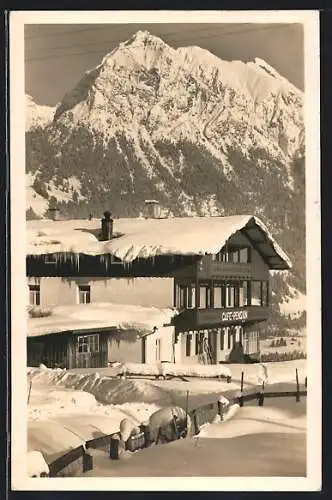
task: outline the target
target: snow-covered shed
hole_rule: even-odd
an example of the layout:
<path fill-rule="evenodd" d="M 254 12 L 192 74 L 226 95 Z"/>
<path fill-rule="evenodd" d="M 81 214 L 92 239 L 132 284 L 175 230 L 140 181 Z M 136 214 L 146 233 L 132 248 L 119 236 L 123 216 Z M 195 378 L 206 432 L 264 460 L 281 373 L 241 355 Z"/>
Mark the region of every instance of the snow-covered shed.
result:
<path fill-rule="evenodd" d="M 151 362 L 156 361 L 156 349 L 158 349 L 158 339 L 162 336 L 169 341 L 163 344 L 165 352 L 157 354 L 164 356 L 166 361 L 171 361 L 174 328 L 169 326 L 173 318 L 178 312 L 174 309 L 163 309 L 106 303 L 94 303 L 69 306 L 55 307 L 48 316 L 40 312 L 40 317 L 29 317 L 27 322 L 28 334 L 28 366 L 36 366 L 43 362 L 47 367 L 84 368 L 106 367 L 113 362 Z"/>

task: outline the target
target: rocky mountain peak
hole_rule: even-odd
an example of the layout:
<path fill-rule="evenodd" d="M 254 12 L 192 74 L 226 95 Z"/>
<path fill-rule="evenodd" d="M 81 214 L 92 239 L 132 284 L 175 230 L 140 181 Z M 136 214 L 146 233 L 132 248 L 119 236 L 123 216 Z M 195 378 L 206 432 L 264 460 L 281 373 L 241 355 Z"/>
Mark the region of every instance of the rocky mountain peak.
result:
<path fill-rule="evenodd" d="M 36 104 L 34 100 L 31 95 L 26 94 L 26 101 L 25 126 L 26 130 L 36 127 L 43 127 L 49 124 L 52 120 L 55 112 L 55 108 L 49 106 L 41 105 Z"/>

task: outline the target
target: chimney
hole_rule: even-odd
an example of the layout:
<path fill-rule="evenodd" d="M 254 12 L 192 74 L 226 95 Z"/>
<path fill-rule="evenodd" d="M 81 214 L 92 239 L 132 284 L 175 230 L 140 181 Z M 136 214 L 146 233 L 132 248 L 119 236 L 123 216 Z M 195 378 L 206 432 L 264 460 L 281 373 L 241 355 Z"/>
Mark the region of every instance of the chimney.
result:
<path fill-rule="evenodd" d="M 105 211 L 104 214 L 104 218 L 101 219 L 101 241 L 107 241 L 113 238 L 113 219 L 111 218 L 111 214 L 109 211 Z"/>
<path fill-rule="evenodd" d="M 47 212 L 48 216 L 51 220 L 55 221 L 59 219 L 59 210 L 55 207 L 49 207 Z"/>
<path fill-rule="evenodd" d="M 145 200 L 145 207 L 144 214 L 145 218 L 152 218 L 156 219 L 160 218 L 161 212 L 161 208 L 158 201 L 156 200 Z"/>

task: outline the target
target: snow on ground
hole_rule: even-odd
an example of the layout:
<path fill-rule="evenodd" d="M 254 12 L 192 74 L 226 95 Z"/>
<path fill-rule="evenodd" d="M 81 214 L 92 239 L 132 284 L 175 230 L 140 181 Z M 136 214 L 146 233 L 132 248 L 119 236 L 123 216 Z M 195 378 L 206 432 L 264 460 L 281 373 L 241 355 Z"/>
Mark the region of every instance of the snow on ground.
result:
<path fill-rule="evenodd" d="M 176 363 L 155 363 L 151 364 L 141 363 L 125 363 L 119 372 L 134 375 L 170 375 L 175 376 L 208 378 L 221 376 L 226 377 L 231 377 L 231 370 L 227 367 L 221 364 L 217 365 L 209 365 L 199 364 L 189 365 Z"/>
<path fill-rule="evenodd" d="M 78 391 L 66 389 L 60 391 L 55 385 L 54 387 L 44 384 L 37 384 L 36 386 L 32 385 L 28 409 L 28 415 L 29 421 L 37 421 L 51 419 L 66 416 L 80 416 L 84 414 L 92 418 L 95 416 L 102 416 L 122 418 L 130 416 L 134 421 L 138 422 L 147 421 L 150 415 L 160 407 L 153 403 L 129 402 L 118 405 L 105 405 L 98 403 L 93 395 L 84 391 Z"/>
<path fill-rule="evenodd" d="M 222 439 L 235 437 L 244 435 L 262 433 L 300 433 L 306 431 L 306 402 L 303 400 L 296 404 L 295 399 L 285 398 L 278 401 L 271 399 L 265 399 L 263 407 L 253 406 L 254 403 L 248 404 L 241 408 L 234 404 L 235 410 L 231 409 L 232 418 L 227 418 L 224 423 L 214 423 L 204 426 L 199 433 L 199 438 L 217 438 Z"/>
<path fill-rule="evenodd" d="M 28 470 L 28 476 L 31 477 L 35 476 L 39 478 L 42 473 L 49 475 L 49 468 L 47 464 L 44 459 L 43 455 L 38 451 L 29 451 L 28 454 L 27 458 Z"/>
<path fill-rule="evenodd" d="M 222 393 L 229 397 L 239 391 L 242 369 L 245 374 L 244 389 L 254 388 L 257 384 L 260 374 L 259 365 L 229 365 L 234 378 L 230 384 L 223 381 L 200 379 L 191 379 L 187 382 L 178 380 L 121 379 L 106 377 L 112 373 L 112 369 L 99 369 L 100 373 L 92 373 L 87 370 L 70 371 L 33 368 L 28 369 L 28 377 L 31 382 L 31 389 L 28 410 L 29 419 L 28 426 L 28 451 L 41 451 L 48 463 L 65 453 L 70 449 L 82 445 L 88 440 L 107 434 L 118 432 L 121 420 L 128 417 L 135 425 L 148 421 L 150 415 L 162 406 L 177 405 L 185 407 L 188 393 L 188 406 L 189 410 L 218 399 Z M 274 432 L 284 432 L 281 428 L 287 416 L 287 412 L 263 409 L 265 413 L 261 412 L 260 423 L 254 408 L 245 407 L 242 422 L 235 428 L 229 428 L 224 437 L 239 433 L 239 428 L 245 429 L 249 432 L 266 432 L 268 420 L 274 420 Z M 299 370 L 300 382 L 304 384 L 305 370 L 305 360 L 280 363 L 267 363 L 268 383 L 287 382 L 293 384 L 295 380 L 295 367 Z M 226 429 L 226 425 L 236 419 L 243 409 L 238 410 L 238 405 L 233 405 L 230 409 L 225 423 L 219 425 Z M 209 432 L 219 432 L 218 423 L 203 429 L 201 436 Z M 303 421 L 294 421 L 293 425 L 303 426 Z"/>
<path fill-rule="evenodd" d="M 227 366 L 232 374 L 232 383 L 222 380 L 191 378 L 186 381 L 174 379 L 170 380 L 153 380 L 140 378 L 118 379 L 113 376 L 118 372 L 112 368 L 86 369 L 69 370 L 29 368 L 28 373 L 29 378 L 32 382 L 32 388 L 37 383 L 48 385 L 65 387 L 72 390 L 84 390 L 94 395 L 97 401 L 107 404 L 122 404 L 128 402 L 157 403 L 161 406 L 172 404 L 180 399 L 185 398 L 188 390 L 190 398 L 224 393 L 239 390 L 242 370 L 244 374 L 244 388 L 249 388 L 261 383 L 261 364 L 231 364 Z M 266 384 L 289 383 L 296 383 L 296 368 L 298 369 L 299 381 L 303 386 L 306 375 L 306 360 L 291 361 L 274 363 L 265 363 L 267 374 Z"/>
<path fill-rule="evenodd" d="M 28 409 L 28 451 L 38 451 L 42 452 L 48 464 L 72 448 L 82 445 L 87 441 L 103 435 L 119 432 L 120 422 L 124 419 L 129 419 L 135 426 L 148 421 L 151 414 L 160 408 L 155 404 L 150 404 L 130 402 L 119 405 L 103 405 L 97 402 L 94 396 L 88 392 L 63 389 L 59 391 L 58 387 L 36 382 L 32 385 Z"/>
<path fill-rule="evenodd" d="M 127 456 L 125 460 L 110 461 L 106 454 L 99 450 L 93 450 L 94 469 L 83 475 L 85 477 L 120 476 L 135 477 L 217 476 L 281 476 L 285 477 L 306 475 L 306 402 L 303 398 L 298 404 L 291 398 L 266 399 L 263 407 L 258 407 L 256 401 L 236 410 L 226 422 L 207 425 L 194 438 L 175 441 L 169 444 L 147 448 Z"/>

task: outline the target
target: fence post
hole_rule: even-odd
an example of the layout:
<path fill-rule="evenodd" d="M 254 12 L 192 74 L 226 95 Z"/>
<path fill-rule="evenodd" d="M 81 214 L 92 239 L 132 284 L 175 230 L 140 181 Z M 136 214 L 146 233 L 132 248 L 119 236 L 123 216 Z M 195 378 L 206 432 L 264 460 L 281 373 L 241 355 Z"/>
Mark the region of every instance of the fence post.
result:
<path fill-rule="evenodd" d="M 297 387 L 296 392 L 296 402 L 300 402 L 300 390 L 299 383 L 298 370 L 296 367 L 296 383 Z"/>
<path fill-rule="evenodd" d="M 218 408 L 218 412 L 220 419 L 220 421 L 223 421 L 224 417 L 224 413 L 223 404 L 219 401 L 217 402 Z"/>
<path fill-rule="evenodd" d="M 31 394 L 32 384 L 32 380 L 31 378 L 29 382 L 29 386 L 28 397 L 27 404 L 29 404 Z"/>
<path fill-rule="evenodd" d="M 264 407 L 264 391 L 265 385 L 263 380 L 262 387 L 262 389 L 260 393 L 258 395 L 258 405 L 262 407 L 263 405 Z"/>
<path fill-rule="evenodd" d="M 307 375 L 305 378 L 305 389 L 307 389 Z"/>
<path fill-rule="evenodd" d="M 241 374 L 241 385 L 240 390 L 241 394 L 239 398 L 239 406 L 242 407 L 243 407 L 244 402 L 243 399 L 243 393 L 244 377 L 244 371 L 242 371 Z"/>
<path fill-rule="evenodd" d="M 115 460 L 119 459 L 119 450 L 120 440 L 119 436 L 112 436 L 110 440 L 110 450 L 109 455 L 111 459 L 115 459 Z"/>
<path fill-rule="evenodd" d="M 200 428 L 198 422 L 196 410 L 195 411 L 194 409 L 193 414 L 194 430 L 195 434 L 199 434 L 200 430 Z"/>
<path fill-rule="evenodd" d="M 83 457 L 83 473 L 87 472 L 93 469 L 93 457 L 88 453 L 84 452 Z"/>
<path fill-rule="evenodd" d="M 140 428 L 144 434 L 144 443 L 145 441 L 144 447 L 148 447 L 150 445 L 151 441 L 150 432 L 150 428 L 148 424 L 142 424 Z"/>

